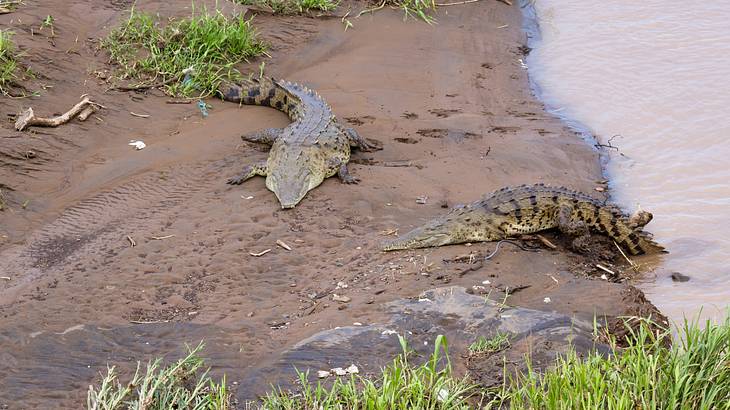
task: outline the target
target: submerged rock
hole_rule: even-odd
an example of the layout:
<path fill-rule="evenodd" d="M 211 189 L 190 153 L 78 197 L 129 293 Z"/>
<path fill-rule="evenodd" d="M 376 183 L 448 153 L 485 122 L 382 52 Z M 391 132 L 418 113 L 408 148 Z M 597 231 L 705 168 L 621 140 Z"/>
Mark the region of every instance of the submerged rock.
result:
<path fill-rule="evenodd" d="M 323 331 L 301 341 L 285 352 L 271 366 L 255 371 L 240 383 L 239 400 L 253 399 L 257 393 L 257 386 L 273 384 L 288 388 L 294 388 L 290 381 L 295 380 L 295 368 L 302 372 L 310 368 L 310 381 L 316 381 L 316 369 L 344 367 L 354 363 L 366 374 L 378 374 L 379 370 L 402 352 L 397 335 L 405 336 L 410 347 L 416 351 L 416 359 L 425 360 L 433 351 L 433 342 L 438 335 L 446 335 L 452 360 L 468 351 L 468 346 L 480 336 L 491 338 L 499 333 L 508 335 L 510 342 L 508 349 L 490 355 L 472 356 L 466 365 L 481 383 L 488 384 L 502 376 L 503 356 L 513 363 L 523 363 L 525 354 L 531 353 L 533 364 L 551 364 L 555 357 L 572 346 L 581 354 L 596 349 L 607 352 L 607 347 L 594 344 L 593 323 L 576 320 L 562 314 L 506 306 L 468 293 L 464 287 L 446 287 L 427 291 L 413 299 L 402 299 L 386 304 L 384 308 L 390 319 L 386 323 L 344 327 Z M 472 368 L 482 360 L 490 360 L 490 356 L 497 366 L 484 361 L 484 372 Z M 263 384 L 261 377 L 268 378 Z"/>

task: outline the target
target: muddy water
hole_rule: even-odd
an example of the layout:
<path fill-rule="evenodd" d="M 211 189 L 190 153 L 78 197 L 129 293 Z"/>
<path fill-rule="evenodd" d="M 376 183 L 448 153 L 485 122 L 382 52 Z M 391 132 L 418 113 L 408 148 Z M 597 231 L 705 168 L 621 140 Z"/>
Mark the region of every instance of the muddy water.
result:
<path fill-rule="evenodd" d="M 616 201 L 629 208 L 639 205 L 653 212 L 656 219 L 649 225 L 658 240 L 671 251 L 655 278 L 642 286 L 653 302 L 675 321 L 702 311 L 704 317 L 720 318 L 730 299 L 730 237 L 726 234 L 730 228 L 730 169 L 728 165 L 730 125 L 726 111 L 730 104 L 729 59 L 730 45 L 730 9 L 723 2 L 631 1 L 539 0 L 534 5 L 541 32 L 527 61 L 531 75 L 549 106 L 561 115 L 577 122 L 601 142 L 618 148 L 603 148 L 611 154 L 607 167 Z M 689 275 L 691 280 L 685 283 L 674 283 L 669 276 L 674 271 Z"/>

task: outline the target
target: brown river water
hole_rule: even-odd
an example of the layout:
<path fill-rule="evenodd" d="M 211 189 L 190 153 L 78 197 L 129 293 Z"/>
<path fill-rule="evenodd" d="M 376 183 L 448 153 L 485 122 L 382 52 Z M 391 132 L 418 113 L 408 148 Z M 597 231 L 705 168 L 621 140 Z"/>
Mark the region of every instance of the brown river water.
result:
<path fill-rule="evenodd" d="M 730 299 L 730 197 L 728 156 L 730 152 L 728 108 L 730 104 L 730 9 L 726 2 L 635 1 L 559 0 L 540 0 L 533 3 L 540 33 L 526 62 L 532 79 L 550 110 L 571 121 L 602 143 L 618 148 L 602 148 L 609 153 L 607 168 L 614 201 L 631 210 L 638 205 L 654 213 L 655 218 L 648 227 L 669 251 L 663 263 L 641 286 L 655 305 L 676 322 L 686 316 L 718 319 L 724 316 Z M 691 277 L 690 282 L 678 283 L 670 279 L 671 272 L 680 272 Z"/>

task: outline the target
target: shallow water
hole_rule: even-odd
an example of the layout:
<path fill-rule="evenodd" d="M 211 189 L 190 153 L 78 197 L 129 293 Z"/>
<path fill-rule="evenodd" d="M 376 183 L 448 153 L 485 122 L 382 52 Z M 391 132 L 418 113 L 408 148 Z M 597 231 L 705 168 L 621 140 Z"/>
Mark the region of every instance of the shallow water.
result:
<path fill-rule="evenodd" d="M 647 227 L 670 252 L 654 278 L 641 286 L 653 303 L 675 321 L 684 316 L 722 317 L 730 299 L 730 198 L 728 157 L 730 153 L 728 108 L 730 104 L 730 8 L 723 2 L 637 1 L 557 0 L 539 0 L 534 3 L 541 34 L 527 60 L 531 76 L 551 110 L 579 123 L 601 143 L 614 145 L 607 167 L 616 201 L 631 210 L 638 205 L 654 213 L 655 220 Z M 692 277 L 688 283 L 673 283 L 669 276 L 675 270 Z"/>

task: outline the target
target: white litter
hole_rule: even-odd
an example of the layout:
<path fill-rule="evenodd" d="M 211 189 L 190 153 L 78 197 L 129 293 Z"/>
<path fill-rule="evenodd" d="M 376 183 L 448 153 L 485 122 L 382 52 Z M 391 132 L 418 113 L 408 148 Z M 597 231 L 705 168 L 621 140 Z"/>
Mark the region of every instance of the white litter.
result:
<path fill-rule="evenodd" d="M 608 280 L 608 278 L 606 274 L 602 274 L 600 278 L 603 280 Z"/>
<path fill-rule="evenodd" d="M 433 302 L 430 299 L 426 298 L 420 298 L 419 297 L 418 302 Z"/>
<path fill-rule="evenodd" d="M 551 302 L 551 298 L 549 297 L 545 297 L 543 301 L 545 302 L 543 303 L 549 303 Z"/>
<path fill-rule="evenodd" d="M 357 366 L 353 364 L 350 364 L 352 365 L 345 369 L 349 374 L 358 374 L 359 372 L 359 370 Z"/>
<path fill-rule="evenodd" d="M 385 330 L 380 334 L 385 335 L 391 335 L 396 334 L 398 333 L 394 330 Z"/>
<path fill-rule="evenodd" d="M 482 281 L 483 286 L 484 285 L 488 285 L 492 283 L 488 280 L 486 280 Z"/>
<path fill-rule="evenodd" d="M 134 146 L 136 150 L 141 150 L 145 148 L 146 146 L 146 145 L 143 141 L 139 140 L 130 140 L 130 143 L 127 145 Z"/>
<path fill-rule="evenodd" d="M 339 367 L 331 369 L 331 372 L 338 376 L 342 376 L 347 375 L 347 371 L 346 370 Z"/>
<path fill-rule="evenodd" d="M 447 389 L 443 388 L 441 388 L 438 392 L 437 396 L 437 400 L 441 402 L 443 402 L 447 400 L 449 395 L 449 391 Z"/>
<path fill-rule="evenodd" d="M 317 372 L 318 379 L 319 378 L 325 378 L 331 375 L 331 374 L 329 371 L 321 370 Z"/>

